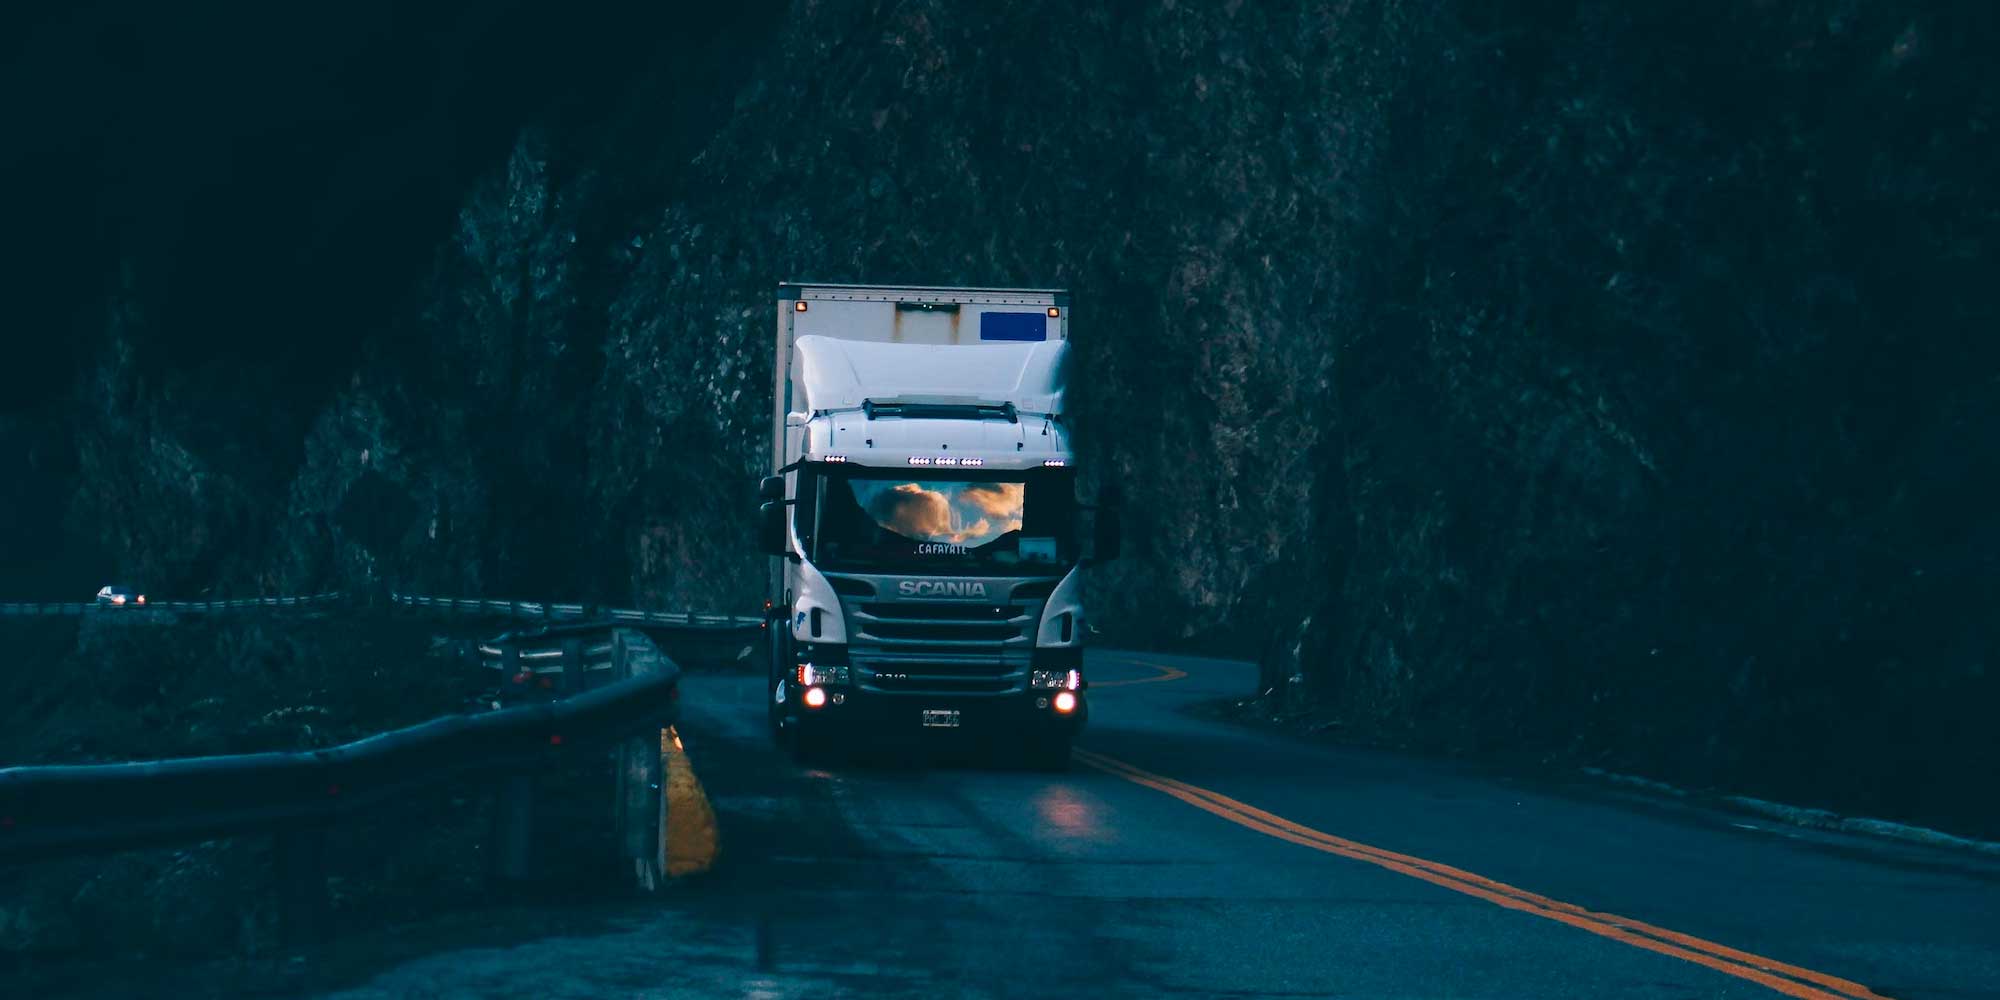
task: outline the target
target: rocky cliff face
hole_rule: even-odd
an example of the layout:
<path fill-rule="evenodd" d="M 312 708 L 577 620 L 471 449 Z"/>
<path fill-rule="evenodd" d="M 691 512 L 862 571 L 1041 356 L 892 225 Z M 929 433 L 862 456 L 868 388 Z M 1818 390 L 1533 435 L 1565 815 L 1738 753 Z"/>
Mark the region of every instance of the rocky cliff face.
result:
<path fill-rule="evenodd" d="M 1310 541 L 1308 500 L 1316 481 L 1339 296 L 1339 185 L 1362 157 L 1367 80 L 1348 50 L 1376 27 L 1340 11 L 1118 9 L 1057 4 L 996 17 L 920 3 L 887 8 L 812 6 L 783 22 L 728 121 L 693 152 L 670 196 L 614 221 L 603 207 L 657 108 L 633 109 L 616 135 L 589 149 L 556 149 L 533 131 L 470 195 L 429 279 L 428 307 L 406 321 L 407 343 L 382 346 L 312 431 L 284 542 L 301 577 L 395 567 L 399 580 L 453 566 L 458 587 L 568 588 L 674 604 L 751 606 L 760 567 L 746 549 L 751 484 L 766 458 L 772 285 L 781 279 L 1064 285 L 1079 292 L 1080 418 L 1100 481 L 1126 493 L 1133 558 L 1105 574 L 1106 621 L 1115 627 L 1141 609 L 1181 639 L 1223 625 L 1254 576 Z"/>
<path fill-rule="evenodd" d="M 1995 38 L 1993 13 L 1893 5 L 1713 6 L 1655 14 L 1609 3 L 1491 6 L 1425 22 L 1399 48 L 1400 82 L 1381 109 L 1392 130 L 1362 197 L 1378 211 L 1352 231 L 1355 315 L 1335 352 L 1334 414 L 1342 449 L 1333 504 L 1341 588 L 1316 620 L 1319 693 L 1348 719 L 1405 719 L 1457 743 L 1589 753 L 1693 782 L 1724 781 L 1866 809 L 1980 813 L 1956 790 L 2000 761 L 1978 715 L 1997 703 L 1995 632 L 1974 622 L 1993 595 L 2000 541 L 1982 495 L 2000 475 L 1993 317 L 1976 270 L 1995 251 L 1994 196 L 1979 167 L 2000 151 L 1990 125 L 2000 81 L 1976 70 L 1978 38 Z"/>
<path fill-rule="evenodd" d="M 1702 4 L 1656 15 L 1614 2 L 1033 3 L 992 10 L 915 0 L 898 4 L 807 2 L 664 46 L 605 92 L 584 124 L 560 107 L 524 123 L 463 191 L 412 287 L 302 392 L 227 360 L 163 373 L 137 349 L 150 307 L 142 291 L 109 295 L 68 424 L 6 427 L 74 488 L 69 524 L 124 568 L 176 586 L 312 588 L 374 580 L 416 588 L 733 609 L 754 604 L 759 563 L 745 545 L 766 427 L 772 285 L 779 279 L 1061 285 L 1077 291 L 1078 421 L 1094 480 L 1127 508 L 1129 557 L 1098 574 L 1100 624 L 1126 641 L 1225 641 L 1270 660 L 1269 682 L 1352 727 L 1459 748 L 1518 747 L 1919 813 L 2000 754 L 1976 723 L 1994 704 L 1996 536 L 1986 494 L 2000 471 L 1993 305 L 1978 289 L 1995 250 L 1993 13 L 1912 3 Z"/>

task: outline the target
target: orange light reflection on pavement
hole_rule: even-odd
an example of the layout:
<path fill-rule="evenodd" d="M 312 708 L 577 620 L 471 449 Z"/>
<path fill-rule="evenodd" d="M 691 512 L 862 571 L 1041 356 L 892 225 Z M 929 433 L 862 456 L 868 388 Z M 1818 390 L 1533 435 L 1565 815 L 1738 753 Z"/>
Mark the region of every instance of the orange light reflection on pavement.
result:
<path fill-rule="evenodd" d="M 1108 832 L 1100 810 L 1093 801 L 1078 793 L 1077 789 L 1065 784 L 1055 784 L 1044 789 L 1035 798 L 1033 803 L 1038 816 L 1047 827 L 1060 832 L 1066 837 L 1099 840 L 1108 839 Z"/>

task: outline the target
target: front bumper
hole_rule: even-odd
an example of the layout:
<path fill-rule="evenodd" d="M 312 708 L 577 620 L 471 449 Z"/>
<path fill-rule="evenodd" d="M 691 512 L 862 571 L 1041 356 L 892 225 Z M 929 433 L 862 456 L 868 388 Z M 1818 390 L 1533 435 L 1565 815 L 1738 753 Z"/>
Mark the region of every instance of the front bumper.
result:
<path fill-rule="evenodd" d="M 849 686 L 828 686 L 826 703 L 816 709 L 806 706 L 803 686 L 789 679 L 786 684 L 785 717 L 816 729 L 827 728 L 863 732 L 938 734 L 942 738 L 1033 738 L 1051 735 L 1073 735 L 1083 727 L 1088 715 L 1088 701 L 1083 692 L 1076 691 L 1077 705 L 1071 713 L 1060 713 L 1051 705 L 1058 691 L 1042 689 L 983 696 L 876 692 Z M 924 713 L 928 710 L 957 710 L 959 725 L 952 727 L 924 726 Z"/>

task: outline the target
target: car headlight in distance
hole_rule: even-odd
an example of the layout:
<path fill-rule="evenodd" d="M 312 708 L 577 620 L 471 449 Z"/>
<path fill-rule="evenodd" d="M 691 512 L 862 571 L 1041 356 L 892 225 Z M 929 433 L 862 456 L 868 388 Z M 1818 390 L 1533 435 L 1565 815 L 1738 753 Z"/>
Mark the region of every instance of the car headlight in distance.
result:
<path fill-rule="evenodd" d="M 1079 670 L 1071 669 L 1038 669 L 1031 670 L 1030 687 L 1037 689 L 1053 689 L 1078 690 L 1081 685 L 1081 674 Z"/>
<path fill-rule="evenodd" d="M 849 667 L 845 665 L 817 665 L 809 663 L 798 666 L 795 678 L 799 684 L 807 686 L 822 685 L 845 685 L 849 683 Z"/>

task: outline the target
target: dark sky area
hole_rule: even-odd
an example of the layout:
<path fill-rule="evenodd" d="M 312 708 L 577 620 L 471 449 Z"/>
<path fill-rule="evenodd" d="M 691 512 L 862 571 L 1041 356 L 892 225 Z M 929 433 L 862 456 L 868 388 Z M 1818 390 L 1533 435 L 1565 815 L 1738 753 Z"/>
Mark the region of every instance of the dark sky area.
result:
<path fill-rule="evenodd" d="M 637 73 L 670 78 L 678 64 L 701 61 L 701 38 L 719 15 L 685 15 L 673 5 L 564 4 L 504 3 L 392 3 L 379 0 L 309 6 L 213 3 L 184 8 L 122 1 L 9 15 L 0 44 L 0 93 L 6 94 L 0 176 L 14 265 L 0 271 L 10 323 L 4 407 L 31 409 L 72 384 L 78 355 L 105 320 L 106 295 L 126 274 L 143 304 L 146 366 L 195 368 L 224 354 L 302 384 L 335 375 L 364 338 L 387 327 L 448 227 L 467 183 L 505 154 L 520 126 L 537 123 L 573 139 L 612 116 Z"/>

